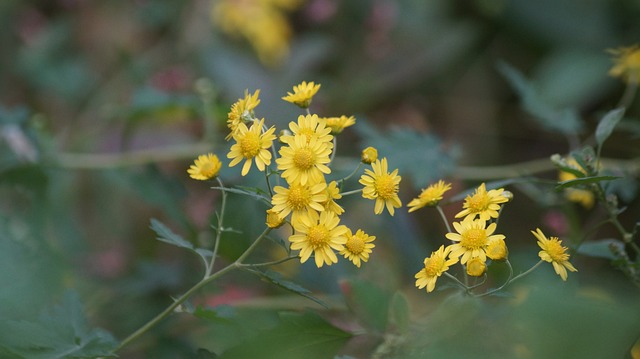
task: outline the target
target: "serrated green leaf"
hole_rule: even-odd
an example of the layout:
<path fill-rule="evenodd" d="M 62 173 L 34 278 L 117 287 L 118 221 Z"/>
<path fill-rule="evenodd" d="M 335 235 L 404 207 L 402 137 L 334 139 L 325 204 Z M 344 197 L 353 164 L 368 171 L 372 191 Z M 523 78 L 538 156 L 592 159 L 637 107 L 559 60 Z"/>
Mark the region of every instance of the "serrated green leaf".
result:
<path fill-rule="evenodd" d="M 302 313 L 280 313 L 280 322 L 274 327 L 264 331 L 229 349 L 220 355 L 221 359 L 245 359 L 263 358 L 296 359 L 302 358 L 309 359 L 318 359 L 333 358 L 352 335 L 336 327 L 315 313 L 307 311 Z"/>
<path fill-rule="evenodd" d="M 395 324 L 400 333 L 404 333 L 408 332 L 410 324 L 410 311 L 409 304 L 405 296 L 402 292 L 397 291 L 393 296 L 391 300 L 390 312 L 390 316 L 391 322 Z"/>
<path fill-rule="evenodd" d="M 618 123 L 623 117 L 625 112 L 625 108 L 617 108 L 606 113 L 600 121 L 596 129 L 595 135 L 598 147 L 601 147 L 606 140 L 611 134 L 613 130 Z"/>
<path fill-rule="evenodd" d="M 194 250 L 194 245 L 172 231 L 157 219 L 152 218 L 150 227 L 157 235 L 157 240 L 170 244 L 183 248 Z"/>
<path fill-rule="evenodd" d="M 282 288 L 307 298 L 313 301 L 326 308 L 328 308 L 328 305 L 319 299 L 311 295 L 309 290 L 291 281 L 283 279 L 282 275 L 280 273 L 270 270 L 263 271 L 252 269 L 247 269 L 251 272 L 259 276 L 263 279 Z"/>
<path fill-rule="evenodd" d="M 579 253 L 586 256 L 602 258 L 613 260 L 617 259 L 617 257 L 612 250 L 612 246 L 621 250 L 619 251 L 624 251 L 624 244 L 622 241 L 615 239 L 604 239 L 602 240 L 583 242 L 577 250 L 578 254 Z"/>
<path fill-rule="evenodd" d="M 562 189 L 574 187 L 582 185 L 606 181 L 615 180 L 621 177 L 615 176 L 592 176 L 588 177 L 578 178 L 574 179 L 560 182 L 558 184 L 555 188 L 557 190 L 562 190 Z"/>

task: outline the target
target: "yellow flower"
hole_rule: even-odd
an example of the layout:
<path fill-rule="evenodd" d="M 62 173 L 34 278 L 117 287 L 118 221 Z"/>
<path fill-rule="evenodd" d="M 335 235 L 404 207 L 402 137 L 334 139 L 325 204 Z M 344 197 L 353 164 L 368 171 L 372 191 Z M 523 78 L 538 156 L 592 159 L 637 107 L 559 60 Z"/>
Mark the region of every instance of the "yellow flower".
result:
<path fill-rule="evenodd" d="M 321 85 L 313 82 L 309 82 L 303 81 L 302 83 L 293 87 L 294 93 L 288 92 L 288 95 L 281 98 L 286 101 L 294 104 L 302 108 L 308 108 L 311 102 L 313 97 L 319 90 Z"/>
<path fill-rule="evenodd" d="M 481 219 L 474 219 L 473 216 L 467 216 L 460 222 L 454 222 L 453 226 L 458 233 L 451 232 L 446 234 L 446 238 L 457 243 L 451 245 L 451 250 L 450 257 L 455 258 L 462 256 L 460 263 L 465 264 L 470 258 L 479 258 L 483 261 L 486 261 L 486 250 L 489 242 L 499 239 L 504 239 L 505 235 L 493 234 L 497 226 L 495 222 L 486 227 L 486 221 Z"/>
<path fill-rule="evenodd" d="M 466 272 L 469 276 L 478 277 L 482 276 L 485 273 L 486 269 L 486 262 L 477 257 L 474 258 L 471 258 L 467 263 L 466 268 Z"/>
<path fill-rule="evenodd" d="M 219 160 L 215 154 L 210 153 L 206 155 L 200 155 L 194 162 L 187 171 L 191 178 L 198 180 L 206 180 L 214 178 L 218 175 L 220 169 L 222 164 Z"/>
<path fill-rule="evenodd" d="M 300 251 L 299 255 L 301 259 L 301 263 L 305 263 L 313 253 L 316 266 L 319 268 L 325 264 L 330 265 L 338 261 L 335 251 L 342 251 L 347 240 L 346 235 L 348 228 L 343 225 L 339 225 L 340 220 L 336 214 L 331 212 L 310 212 L 302 216 L 299 221 L 293 224 L 296 233 L 288 238 L 291 243 L 291 249 Z"/>
<path fill-rule="evenodd" d="M 425 287 L 427 292 L 433 292 L 438 277 L 448 270 L 451 265 L 457 263 L 457 259 L 453 258 L 446 259 L 450 251 L 450 245 L 445 248 L 443 244 L 438 250 L 431 253 L 431 255 L 424 260 L 424 267 L 415 275 L 416 281 L 416 286 L 419 290 Z"/>
<path fill-rule="evenodd" d="M 538 244 L 542 250 L 539 253 L 539 257 L 543 260 L 552 264 L 556 273 L 561 277 L 564 282 L 567 278 L 567 270 L 574 272 L 578 271 L 569 261 L 569 255 L 567 252 L 567 248 L 562 246 L 562 242 L 556 237 L 550 237 L 548 240 L 541 230 L 538 227 L 535 232 L 531 230 L 531 233 L 538 239 Z"/>
<path fill-rule="evenodd" d="M 637 83 L 640 82 L 640 46 L 637 44 L 629 47 L 621 47 L 617 49 L 610 49 L 609 52 L 617 57 L 613 58 L 614 66 L 609 70 L 609 75 L 616 77 L 621 77 L 624 81 Z"/>
<path fill-rule="evenodd" d="M 413 199 L 408 205 L 410 208 L 408 212 L 412 212 L 426 206 L 433 206 L 437 205 L 439 201 L 443 199 L 443 194 L 451 188 L 451 184 L 441 180 L 436 183 L 431 185 L 424 189 L 423 189 L 418 198 Z"/>
<path fill-rule="evenodd" d="M 492 240 L 488 241 L 486 252 L 486 256 L 491 259 L 495 261 L 500 261 L 505 260 L 508 256 L 508 250 L 504 239 L 500 238 L 495 238 Z"/>
<path fill-rule="evenodd" d="M 378 158 L 378 154 L 377 150 L 373 147 L 367 147 L 362 151 L 361 158 L 361 162 L 365 164 L 371 164 L 377 160 Z"/>
<path fill-rule="evenodd" d="M 480 219 L 487 221 L 491 218 L 497 218 L 501 203 L 507 202 L 508 198 L 503 195 L 504 189 L 494 189 L 487 192 L 484 182 L 476 190 L 474 194 L 467 196 L 463 205 L 464 210 L 456 214 L 455 218 L 458 218 L 466 216 L 470 216 L 474 218 L 478 215 Z"/>
<path fill-rule="evenodd" d="M 300 183 L 304 185 L 308 183 L 312 184 L 324 181 L 324 174 L 328 174 L 332 172 L 327 165 L 330 161 L 330 157 L 331 149 L 324 143 L 320 142 L 314 138 L 308 141 L 306 135 L 295 135 L 293 141 L 289 141 L 288 146 L 284 146 L 279 150 L 280 158 L 276 159 L 277 169 L 283 171 L 281 176 L 286 179 L 288 183 Z"/>
<path fill-rule="evenodd" d="M 326 183 L 322 182 L 313 185 L 291 184 L 289 188 L 278 186 L 274 187 L 274 195 L 271 202 L 273 206 L 273 210 L 283 219 L 292 212 L 292 223 L 297 221 L 301 215 L 316 211 L 324 211 L 323 203 L 327 200 L 326 187 Z"/>
<path fill-rule="evenodd" d="M 347 240 L 343 249 L 339 253 L 349 260 L 360 269 L 361 262 L 367 262 L 370 254 L 375 246 L 372 242 L 377 238 L 374 236 L 370 236 L 361 230 L 358 230 L 354 235 L 349 229 L 346 234 Z"/>
<path fill-rule="evenodd" d="M 336 181 L 331 181 L 326 188 L 327 200 L 323 204 L 325 211 L 330 211 L 340 215 L 344 213 L 344 209 L 334 201 L 343 197 L 339 192 Z"/>
<path fill-rule="evenodd" d="M 564 191 L 565 197 L 570 201 L 581 205 L 585 208 L 588 209 L 592 208 L 595 202 L 595 198 L 594 193 L 590 191 L 585 189 L 577 188 L 566 188 Z M 567 165 L 581 172 L 586 174 L 586 172 L 578 163 L 573 157 L 569 157 L 565 158 Z M 564 171 L 559 171 L 558 178 L 560 182 L 576 179 L 577 177 L 572 173 Z"/>
<path fill-rule="evenodd" d="M 362 196 L 365 198 L 375 200 L 374 214 L 381 214 L 385 206 L 392 217 L 394 214 L 394 208 L 400 208 L 402 204 L 398 196 L 399 184 L 401 180 L 401 176 L 397 176 L 398 168 L 391 173 L 388 172 L 387 158 L 382 158 L 382 160 L 376 160 L 372 165 L 372 170 L 366 169 L 358 182 L 364 186 Z"/>
<path fill-rule="evenodd" d="M 326 121 L 314 114 L 312 115 L 299 115 L 297 122 L 290 121 L 289 126 L 291 133 L 280 135 L 280 142 L 287 144 L 293 141 L 295 136 L 305 135 L 308 143 L 311 139 L 315 139 L 321 143 L 326 143 L 330 150 L 333 148 L 333 136 L 330 134 L 332 129 L 326 126 Z"/>
<path fill-rule="evenodd" d="M 339 117 L 331 117 L 325 118 L 327 126 L 331 129 L 331 133 L 334 135 L 340 134 L 344 129 L 351 126 L 355 124 L 356 120 L 354 116 L 350 116 L 348 117 L 343 115 Z"/>
<path fill-rule="evenodd" d="M 259 96 L 260 90 L 256 90 L 254 94 L 250 95 L 246 89 L 244 98 L 239 99 L 231 106 L 231 110 L 228 114 L 227 125 L 231 132 L 224 139 L 228 141 L 237 133 L 238 125 L 242 122 L 253 119 L 254 115 L 253 110 L 257 107 L 260 102 Z"/>
<path fill-rule="evenodd" d="M 277 212 L 272 208 L 271 208 L 266 211 L 266 225 L 270 228 L 277 228 L 281 226 L 284 222 L 284 218 L 280 216 L 278 212 Z"/>
<path fill-rule="evenodd" d="M 245 161 L 242 170 L 242 176 L 245 176 L 248 172 L 254 159 L 257 167 L 260 171 L 264 171 L 266 166 L 270 165 L 272 156 L 269 150 L 275 137 L 274 133 L 275 129 L 273 126 L 262 134 L 264 119 L 258 121 L 254 121 L 249 129 L 243 122 L 238 125 L 237 133 L 232 136 L 237 143 L 231 146 L 230 151 L 226 157 L 232 160 L 229 165 L 231 167 L 235 166 L 244 159 Z"/>

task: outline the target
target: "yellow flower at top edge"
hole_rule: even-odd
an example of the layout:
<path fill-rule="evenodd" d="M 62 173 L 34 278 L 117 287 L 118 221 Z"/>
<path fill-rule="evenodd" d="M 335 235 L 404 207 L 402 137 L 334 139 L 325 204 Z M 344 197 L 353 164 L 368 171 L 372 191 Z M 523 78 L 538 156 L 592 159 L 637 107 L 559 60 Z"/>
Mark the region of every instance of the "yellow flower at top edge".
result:
<path fill-rule="evenodd" d="M 633 82 L 637 84 L 640 80 L 640 46 L 637 44 L 629 47 L 623 47 L 607 50 L 616 57 L 613 60 L 615 65 L 609 70 L 609 75 L 622 78 L 626 82 Z"/>
<path fill-rule="evenodd" d="M 230 112 L 228 113 L 227 126 L 231 132 L 225 137 L 225 140 L 230 140 L 237 131 L 238 125 L 246 119 L 252 119 L 254 116 L 253 110 L 259 105 L 260 101 L 259 97 L 260 90 L 256 90 L 254 94 L 250 95 L 246 89 L 244 98 L 239 99 L 233 104 L 232 104 Z"/>
<path fill-rule="evenodd" d="M 200 155 L 194 162 L 187 171 L 191 178 L 198 180 L 206 180 L 214 178 L 218 175 L 220 168 L 221 170 L 222 163 L 215 154 L 210 153 L 205 155 Z"/>
<path fill-rule="evenodd" d="M 226 157 L 232 160 L 229 165 L 231 167 L 235 166 L 244 159 L 245 161 L 242 170 L 242 176 L 245 176 L 248 172 L 254 159 L 256 166 L 260 171 L 264 171 L 266 166 L 270 165 L 272 156 L 268 149 L 272 146 L 272 142 L 277 137 L 274 135 L 275 127 L 271 127 L 266 132 L 262 133 L 264 123 L 264 119 L 258 121 L 254 121 L 249 129 L 244 123 L 239 123 L 237 132 L 233 137 L 236 143 L 231 146 L 230 151 Z"/>
<path fill-rule="evenodd" d="M 426 206 L 434 206 L 438 204 L 443 198 L 444 193 L 451 189 L 451 184 L 440 180 L 437 183 L 433 184 L 422 190 L 418 198 L 413 199 L 408 205 L 410 208 L 408 212 L 410 213 L 415 211 Z"/>
<path fill-rule="evenodd" d="M 450 246 L 451 248 L 450 258 L 458 258 L 463 257 L 459 260 L 462 264 L 466 264 L 472 258 L 480 258 L 483 262 L 486 261 L 486 250 L 489 243 L 494 240 L 506 238 L 500 234 L 493 234 L 497 227 L 496 223 L 492 223 L 486 226 L 486 221 L 481 219 L 474 219 L 473 216 L 467 216 L 460 222 L 454 222 L 453 226 L 457 233 L 450 232 L 445 235 L 447 239 L 456 242 Z"/>
<path fill-rule="evenodd" d="M 282 219 L 291 213 L 292 214 L 291 223 L 297 222 L 300 216 L 316 211 L 324 211 L 323 203 L 328 199 L 326 191 L 327 183 L 321 182 L 313 185 L 291 184 L 288 189 L 278 185 L 274 187 L 274 194 L 271 201 L 274 210 Z"/>
<path fill-rule="evenodd" d="M 402 204 L 398 194 L 401 177 L 397 175 L 398 168 L 389 174 L 388 169 L 387 158 L 382 158 L 382 160 L 376 160 L 372 165 L 372 170 L 366 169 L 358 182 L 364 186 L 362 194 L 364 198 L 375 200 L 374 214 L 378 214 L 383 213 L 385 206 L 392 217 L 394 214 L 394 208 L 400 208 Z"/>
<path fill-rule="evenodd" d="M 434 290 L 437 279 L 453 265 L 458 262 L 456 258 L 452 258 L 446 259 L 450 251 L 450 246 L 445 248 L 443 244 L 439 249 L 431 253 L 431 255 L 424 260 L 424 267 L 415 275 L 416 281 L 416 287 L 419 289 L 426 288 L 426 292 L 431 292 Z"/>
<path fill-rule="evenodd" d="M 343 248 L 339 253 L 349 260 L 360 269 L 361 262 L 367 262 L 370 254 L 375 246 L 376 245 L 372 243 L 377 237 L 367 235 L 364 231 L 358 230 L 354 235 L 349 229 L 346 235 L 347 240 Z"/>
<path fill-rule="evenodd" d="M 495 189 L 487 191 L 484 182 L 476 189 L 475 194 L 467 196 L 463 204 L 463 210 L 454 216 L 458 218 L 466 216 L 470 216 L 474 218 L 477 216 L 481 219 L 486 221 L 492 218 L 497 218 L 501 203 L 508 202 L 508 198 L 503 195 L 504 189 Z"/>
<path fill-rule="evenodd" d="M 277 166 L 278 170 L 283 171 L 280 176 L 286 179 L 288 183 L 300 183 L 304 185 L 308 183 L 313 184 L 324 181 L 324 174 L 328 174 L 332 172 L 327 165 L 330 161 L 330 157 L 331 149 L 324 143 L 320 142 L 314 138 L 308 141 L 306 135 L 295 135 L 293 141 L 289 141 L 288 146 L 281 147 L 279 151 L 280 157 L 276 159 Z"/>
<path fill-rule="evenodd" d="M 339 117 L 330 117 L 324 118 L 328 127 L 330 128 L 333 135 L 337 135 L 341 133 L 344 129 L 353 125 L 357 122 L 354 116 L 350 116 L 348 117 L 343 115 Z"/>
<path fill-rule="evenodd" d="M 291 243 L 291 249 L 300 251 L 299 255 L 302 263 L 305 263 L 313 253 L 316 266 L 319 268 L 325 264 L 330 265 L 338 262 L 335 251 L 342 251 L 347 240 L 346 235 L 348 228 L 343 225 L 339 225 L 340 220 L 336 214 L 331 212 L 310 212 L 300 217 L 299 221 L 293 224 L 296 233 L 288 237 Z"/>
<path fill-rule="evenodd" d="M 537 238 L 539 247 L 542 249 L 539 253 L 539 257 L 543 260 L 552 264 L 556 273 L 560 276 L 563 281 L 566 281 L 567 277 L 567 270 L 574 272 L 578 271 L 569 261 L 569 254 L 566 252 L 568 248 L 563 246 L 561 241 L 556 237 L 547 238 L 539 228 L 530 232 Z"/>
<path fill-rule="evenodd" d="M 289 92 L 287 96 L 281 98 L 286 101 L 294 104 L 300 107 L 305 109 L 309 107 L 311 103 L 313 97 L 319 90 L 321 85 L 313 82 L 309 82 L 303 81 L 302 83 L 293 87 L 293 93 Z"/>

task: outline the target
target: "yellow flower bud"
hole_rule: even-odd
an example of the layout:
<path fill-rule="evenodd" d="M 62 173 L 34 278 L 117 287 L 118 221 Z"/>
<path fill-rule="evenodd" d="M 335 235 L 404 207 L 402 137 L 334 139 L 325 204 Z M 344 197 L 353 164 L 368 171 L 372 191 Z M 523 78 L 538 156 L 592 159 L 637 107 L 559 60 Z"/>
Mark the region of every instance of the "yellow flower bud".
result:
<path fill-rule="evenodd" d="M 499 239 L 494 239 L 489 242 L 487 246 L 486 252 L 486 256 L 491 259 L 495 261 L 501 261 L 506 259 L 508 255 L 508 250 L 505 243 L 504 239 L 498 238 Z"/>
<path fill-rule="evenodd" d="M 484 261 L 482 261 L 479 257 L 475 257 L 471 259 L 466 263 L 467 269 L 467 274 L 470 276 L 479 277 L 483 275 L 485 273 L 486 269 L 486 265 Z"/>
<path fill-rule="evenodd" d="M 267 215 L 266 216 L 266 225 L 270 228 L 277 228 L 281 226 L 284 222 L 284 218 L 281 218 L 278 213 L 273 210 L 274 209 L 270 209 L 266 211 Z"/>
<path fill-rule="evenodd" d="M 361 161 L 366 164 L 370 164 L 374 162 L 378 159 L 378 153 L 376 149 L 372 147 L 366 147 L 362 152 Z"/>

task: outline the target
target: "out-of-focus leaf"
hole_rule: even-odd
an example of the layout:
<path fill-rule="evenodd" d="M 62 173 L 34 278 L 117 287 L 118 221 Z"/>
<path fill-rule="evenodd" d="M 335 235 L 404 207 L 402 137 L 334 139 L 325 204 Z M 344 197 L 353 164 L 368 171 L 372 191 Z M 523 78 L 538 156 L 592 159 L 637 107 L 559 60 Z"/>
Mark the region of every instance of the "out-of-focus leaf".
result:
<path fill-rule="evenodd" d="M 391 322 L 395 324 L 400 333 L 405 333 L 409 330 L 410 322 L 410 310 L 408 302 L 406 298 L 402 292 L 397 291 L 393 296 L 391 301 L 390 312 L 390 316 Z"/>
<path fill-rule="evenodd" d="M 156 120 L 160 119 L 175 120 L 173 119 L 189 116 L 194 116 L 197 112 L 201 105 L 197 97 L 167 93 L 152 87 L 145 87 L 137 91 L 134 95 L 130 108 L 128 108 L 126 117 L 131 121 L 135 121 L 145 119 L 151 119 Z"/>
<path fill-rule="evenodd" d="M 214 353 L 211 352 L 206 349 L 202 348 L 199 348 L 196 353 L 196 359 L 215 359 L 219 357 Z"/>
<path fill-rule="evenodd" d="M 426 184 L 445 177 L 454 169 L 458 155 L 457 146 L 447 148 L 437 136 L 430 134 L 424 134 L 410 128 L 392 128 L 388 131 L 380 131 L 362 119 L 358 119 L 358 125 L 353 127 L 362 138 L 362 142 L 374 147 L 378 150 L 379 158 L 387 157 L 390 171 L 398 167 L 401 176 L 407 174 L 413 178 L 417 190 Z"/>
<path fill-rule="evenodd" d="M 342 282 L 341 284 L 342 290 L 347 300 L 347 304 L 363 324 L 369 327 L 373 330 L 382 333 L 387 329 L 389 311 L 391 300 L 391 294 L 370 282 L 355 279 Z"/>
<path fill-rule="evenodd" d="M 625 112 L 625 108 L 617 108 L 606 113 L 600 121 L 596 129 L 595 135 L 598 147 L 601 147 L 606 140 L 611 134 L 613 130 L 618 123 L 623 117 Z"/>
<path fill-rule="evenodd" d="M 43 313 L 37 321 L 29 321 L 9 320 L 0 322 L 0 347 L 26 358 L 37 359 L 91 358 L 102 356 L 110 356 L 117 343 L 115 339 L 107 332 L 101 329 L 89 328 L 83 313 L 82 305 L 77 295 L 72 292 L 67 292 L 59 306 L 55 306 L 51 311 Z"/>
<path fill-rule="evenodd" d="M 576 187 L 582 185 L 604 181 L 608 181 L 618 179 L 621 177 L 613 176 L 593 176 L 589 177 L 578 178 L 574 179 L 560 182 L 558 184 L 554 189 L 559 190 L 566 188 Z"/>
<path fill-rule="evenodd" d="M 585 242 L 581 244 L 577 251 L 579 253 L 586 256 L 602 258 L 614 260 L 618 258 L 617 257 L 612 250 L 613 248 L 617 248 L 619 252 L 624 251 L 624 244 L 622 241 L 615 239 L 602 239 L 604 240 L 591 241 Z"/>
<path fill-rule="evenodd" d="M 0 124 L 21 124 L 26 122 L 29 117 L 29 110 L 25 107 L 18 107 L 11 109 L 6 108 L 0 105 Z"/>
<path fill-rule="evenodd" d="M 333 358 L 351 336 L 351 334 L 335 327 L 317 314 L 308 311 L 303 313 L 280 313 L 280 322 L 274 327 L 268 330 L 260 332 L 255 336 L 227 350 L 218 357 L 222 359 L 268 358 L 279 359 L 318 359 Z"/>
<path fill-rule="evenodd" d="M 230 318 L 234 317 L 235 311 L 233 307 L 228 305 L 220 305 L 212 308 L 208 307 L 199 306 L 193 311 L 193 315 L 199 318 L 204 319 L 210 321 L 226 323 L 230 322 Z"/>
<path fill-rule="evenodd" d="M 549 158 L 555 166 L 561 171 L 567 172 L 579 178 L 585 177 L 585 173 L 580 170 L 569 164 L 565 158 L 558 154 L 554 154 Z"/>
<path fill-rule="evenodd" d="M 250 272 L 255 274 L 259 276 L 264 280 L 268 282 L 276 285 L 282 288 L 307 298 L 313 301 L 326 308 L 329 306 L 321 300 L 311 295 L 312 292 L 305 288 L 291 281 L 284 279 L 283 278 L 282 274 L 271 270 L 262 271 L 253 269 L 249 269 Z"/>
<path fill-rule="evenodd" d="M 180 236 L 176 234 L 167 227 L 162 223 L 156 219 L 152 218 L 150 228 L 158 235 L 157 239 L 163 242 L 167 243 L 183 248 L 194 250 L 194 245 L 184 239 Z"/>
<path fill-rule="evenodd" d="M 521 100 L 523 108 L 537 120 L 541 126 L 552 131 L 557 131 L 564 134 L 575 134 L 579 133 L 583 126 L 582 122 L 577 111 L 573 108 L 556 108 L 545 101 L 534 86 L 521 72 L 504 62 L 499 62 L 497 66 L 499 71 L 503 75 L 518 94 Z"/>

